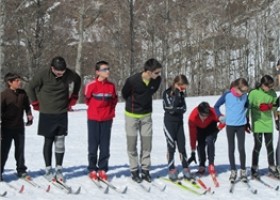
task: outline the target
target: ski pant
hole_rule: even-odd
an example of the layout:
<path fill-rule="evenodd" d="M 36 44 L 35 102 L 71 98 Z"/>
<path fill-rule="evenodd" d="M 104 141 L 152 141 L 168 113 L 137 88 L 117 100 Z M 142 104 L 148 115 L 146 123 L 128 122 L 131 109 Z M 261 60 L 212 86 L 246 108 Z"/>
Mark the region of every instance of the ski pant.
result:
<path fill-rule="evenodd" d="M 180 157 L 182 164 L 183 169 L 188 167 L 187 156 L 185 146 L 185 137 L 183 125 L 183 121 L 171 121 L 164 119 L 164 131 L 167 143 L 167 147 L 168 153 L 167 152 L 168 168 L 170 170 L 175 169 L 175 161 L 174 156 L 176 149 L 176 143 L 180 154 Z"/>
<path fill-rule="evenodd" d="M 5 164 L 8 158 L 8 155 L 11 147 L 12 141 L 14 141 L 15 149 L 15 154 L 14 154 L 16 162 L 16 169 L 19 176 L 23 173 L 25 173 L 27 168 L 25 165 L 24 151 L 25 145 L 25 138 L 24 129 L 23 127 L 21 128 L 2 128 L 1 131 L 1 174 L 3 173 Z"/>
<path fill-rule="evenodd" d="M 151 164 L 151 160 L 150 155 L 152 147 L 152 120 L 151 115 L 149 115 L 142 118 L 134 118 L 127 116 L 125 116 L 126 131 L 127 143 L 127 151 L 129 159 L 130 168 L 131 172 L 139 170 L 139 164 L 141 165 L 141 169 L 144 170 L 149 170 Z M 138 132 L 139 131 L 141 145 L 140 143 L 140 161 L 138 161 L 137 140 Z"/>
<path fill-rule="evenodd" d="M 111 132 L 112 124 L 113 120 L 103 121 L 88 120 L 88 160 L 89 164 L 88 169 L 90 172 L 93 171 L 101 170 L 108 171 L 108 163 L 110 155 L 110 144 Z M 99 157 L 98 154 L 98 148 L 99 150 Z"/>
<path fill-rule="evenodd" d="M 65 149 L 65 136 L 61 135 L 63 136 L 47 137 L 45 137 L 43 151 L 44 158 L 46 167 L 48 167 L 52 166 L 52 149 L 54 143 L 55 145 L 55 154 L 56 166 L 62 166 L 63 162 L 64 155 Z"/>
<path fill-rule="evenodd" d="M 238 147 L 240 163 L 241 167 L 239 167 L 243 170 L 247 169 L 246 168 L 246 161 L 245 142 L 245 126 L 231 126 L 227 125 L 226 127 L 228 143 L 228 153 L 230 165 L 231 170 L 236 170 L 235 158 L 234 154 L 235 150 L 235 134 L 237 137 Z"/>
<path fill-rule="evenodd" d="M 278 133 L 278 141 L 276 151 L 276 165 L 279 166 L 280 166 L 280 130 Z"/>
<path fill-rule="evenodd" d="M 273 140 L 273 134 L 271 133 L 255 133 L 253 134 L 254 138 L 254 146 L 252 154 L 252 167 L 258 167 L 259 159 L 259 155 L 262 145 L 263 136 L 264 136 L 267 153 L 268 163 L 269 166 L 274 166 L 274 157 Z"/>
<path fill-rule="evenodd" d="M 46 167 L 51 167 L 52 165 L 52 153 L 53 143 L 55 147 L 55 149 L 56 166 L 62 166 L 65 150 L 65 136 L 67 136 L 68 132 L 68 116 L 67 112 L 58 114 L 51 114 L 41 113 L 40 111 L 39 118 L 38 131 L 38 135 L 44 136 L 44 140 L 43 153 L 44 158 Z"/>
<path fill-rule="evenodd" d="M 206 157 L 206 147 L 207 145 L 207 150 L 209 165 L 212 164 L 214 164 L 215 150 L 215 142 L 217 138 L 218 131 L 216 122 L 212 122 L 210 125 L 205 128 L 197 128 L 197 150 L 199 158 L 199 166 L 201 166 L 205 167 Z"/>

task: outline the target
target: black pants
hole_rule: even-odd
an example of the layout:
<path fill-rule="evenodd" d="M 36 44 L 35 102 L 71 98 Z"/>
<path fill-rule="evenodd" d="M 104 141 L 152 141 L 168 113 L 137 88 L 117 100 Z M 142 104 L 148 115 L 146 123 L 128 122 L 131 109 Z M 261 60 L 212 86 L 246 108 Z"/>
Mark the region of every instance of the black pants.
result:
<path fill-rule="evenodd" d="M 228 143 L 228 153 L 231 170 L 236 170 L 235 158 L 234 154 L 235 150 L 235 134 L 237 137 L 238 147 L 240 163 L 241 167 L 239 167 L 243 170 L 247 169 L 246 168 L 246 161 L 245 142 L 245 127 L 244 125 L 242 126 L 226 126 L 227 135 Z"/>
<path fill-rule="evenodd" d="M 44 158 L 45 162 L 45 166 L 47 167 L 52 166 L 52 152 L 53 144 L 55 144 L 55 137 L 50 137 L 52 138 L 46 137 L 45 136 L 43 151 Z M 60 152 L 55 152 L 55 156 L 56 166 L 62 166 L 63 163 L 64 153 Z"/>
<path fill-rule="evenodd" d="M 259 155 L 262 145 L 263 136 L 264 136 L 267 153 L 268 163 L 269 166 L 274 166 L 274 157 L 273 140 L 273 134 L 271 133 L 254 133 L 254 146 L 252 156 L 252 166 L 257 168 L 259 160 Z"/>
<path fill-rule="evenodd" d="M 278 131 L 278 139 L 276 151 L 276 165 L 279 166 L 280 166 L 280 131 Z"/>
<path fill-rule="evenodd" d="M 107 171 L 108 169 L 108 163 L 110 155 L 110 147 L 111 129 L 113 120 L 103 121 L 101 122 L 93 120 L 88 120 L 88 159 L 89 163 L 88 170 L 91 171 L 103 170 Z M 99 150 L 99 157 L 98 154 L 98 148 Z"/>
<path fill-rule="evenodd" d="M 1 131 L 2 138 L 1 143 L 1 173 L 3 173 L 5 164 L 8 158 L 8 156 L 11 146 L 13 140 L 14 140 L 15 150 L 15 154 L 16 164 L 17 168 L 16 168 L 18 175 L 22 175 L 21 174 L 26 172 L 27 167 L 25 166 L 24 151 L 25 142 L 24 127 L 20 128 L 2 128 Z"/>
<path fill-rule="evenodd" d="M 201 166 L 205 167 L 206 157 L 206 146 L 207 148 L 207 152 L 208 156 L 209 164 L 214 164 L 215 150 L 215 142 L 217 138 L 218 131 L 216 122 L 214 122 L 210 124 L 205 128 L 197 128 L 197 148 L 199 159 L 199 166 Z"/>
<path fill-rule="evenodd" d="M 187 168 L 188 167 L 186 150 L 185 147 L 185 137 L 183 125 L 183 121 L 172 121 L 164 120 L 164 131 L 167 143 L 167 147 L 168 151 L 167 155 L 168 163 L 168 169 L 170 170 L 175 169 L 174 161 L 174 156 L 176 149 L 176 145 L 177 143 L 179 154 L 180 152 L 180 157 L 182 164 L 183 168 Z"/>

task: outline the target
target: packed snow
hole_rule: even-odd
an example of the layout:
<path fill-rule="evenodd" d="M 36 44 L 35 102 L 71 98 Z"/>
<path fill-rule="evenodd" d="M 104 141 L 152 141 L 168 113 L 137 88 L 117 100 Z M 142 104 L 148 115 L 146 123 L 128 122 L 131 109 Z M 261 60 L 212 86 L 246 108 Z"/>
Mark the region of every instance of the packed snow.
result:
<path fill-rule="evenodd" d="M 215 164 L 218 175 L 218 179 L 220 183 L 220 187 L 215 188 L 211 177 L 207 175 L 201 178 L 207 186 L 210 186 L 214 194 L 209 193 L 199 196 L 188 191 L 180 188 L 171 183 L 166 182 L 157 177 L 167 176 L 167 162 L 166 157 L 167 147 L 163 130 L 163 115 L 162 100 L 153 100 L 153 147 L 151 155 L 152 163 L 150 172 L 155 181 L 159 185 L 167 184 L 165 191 L 161 191 L 152 185 L 149 193 L 131 181 L 129 169 L 128 158 L 126 151 L 126 143 L 124 113 L 124 103 L 118 103 L 116 110 L 116 116 L 113 123 L 111 142 L 111 156 L 109 162 L 110 167 L 108 173 L 110 181 L 116 186 L 122 188 L 128 186 L 127 194 L 120 194 L 113 190 L 109 190 L 109 194 L 105 194 L 94 185 L 87 176 L 87 126 L 86 105 L 82 104 L 74 106 L 75 112 L 69 112 L 69 133 L 66 139 L 66 151 L 64 159 L 64 172 L 67 182 L 74 190 L 81 186 L 81 193 L 78 195 L 67 194 L 51 185 L 51 189 L 48 193 L 44 191 L 48 187 L 48 182 L 43 178 L 44 162 L 42 151 L 43 147 L 43 137 L 37 135 L 38 112 L 33 110 L 34 122 L 31 127 L 26 127 L 25 159 L 29 174 L 33 177 L 34 181 L 39 184 L 42 188 L 35 188 L 22 180 L 18 180 L 15 169 L 14 150 L 14 146 L 12 146 L 5 168 L 3 179 L 18 190 L 24 183 L 25 190 L 21 194 L 4 183 L 0 183 L 0 192 L 7 191 L 7 199 L 35 200 L 52 199 L 74 200 L 81 199 L 115 199 L 113 200 L 124 199 L 135 200 L 141 199 L 145 200 L 158 199 L 174 199 L 178 200 L 183 199 L 201 199 L 205 200 L 216 199 L 224 200 L 239 199 L 245 200 L 250 199 L 275 199 L 279 200 L 279 196 L 280 191 L 275 191 L 255 181 L 250 181 L 251 186 L 258 190 L 257 194 L 252 194 L 243 183 L 236 184 L 233 193 L 229 193 L 230 184 L 228 180 L 230 174 L 227 147 L 227 141 L 225 130 L 220 131 L 216 144 L 216 151 Z M 189 134 L 187 125 L 187 121 L 190 111 L 202 101 L 207 101 L 213 106 L 219 96 L 202 96 L 200 97 L 186 97 L 187 111 L 184 116 L 186 141 L 186 149 L 190 154 Z M 251 161 L 251 155 L 253 147 L 253 138 L 252 134 L 247 134 L 246 141 L 246 151 L 247 155 L 246 164 L 249 173 Z M 259 166 L 263 174 L 267 173 L 267 159 L 265 146 L 263 145 L 260 157 Z M 264 175 L 263 179 L 268 183 L 275 186 L 280 184 L 280 180 L 275 180 Z M 178 169 L 181 170 L 181 166 L 178 153 L 176 153 L 176 164 Z M 274 147 L 278 139 L 278 132 L 274 131 Z M 239 156 L 236 148 L 235 156 L 237 164 L 239 168 Z M 191 171 L 197 170 L 197 164 L 191 163 Z"/>

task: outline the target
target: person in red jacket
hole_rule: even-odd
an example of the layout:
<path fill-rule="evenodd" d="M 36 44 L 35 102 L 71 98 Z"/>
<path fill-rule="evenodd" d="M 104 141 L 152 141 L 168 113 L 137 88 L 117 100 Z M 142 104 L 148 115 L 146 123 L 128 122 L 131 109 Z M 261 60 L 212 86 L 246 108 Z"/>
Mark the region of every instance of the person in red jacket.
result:
<path fill-rule="evenodd" d="M 89 172 L 89 177 L 92 179 L 100 179 L 107 180 L 108 162 L 110 155 L 110 146 L 111 130 L 113 119 L 115 116 L 115 108 L 118 100 L 114 83 L 107 81 L 110 73 L 109 63 L 105 61 L 100 61 L 96 63 L 95 69 L 97 77 L 93 81 L 86 85 L 84 93 L 85 97 L 86 104 L 88 105 L 87 113 L 88 121 L 88 158 L 89 164 L 88 168 Z M 99 157 L 97 154 L 99 148 Z"/>
<path fill-rule="evenodd" d="M 206 155 L 205 150 L 207 145 L 208 161 L 209 159 L 208 171 L 210 174 L 213 173 L 215 174 L 214 162 L 215 150 L 215 140 L 216 142 L 218 132 L 226 125 L 219 122 L 219 120 L 215 113 L 214 108 L 210 107 L 209 103 L 205 102 L 201 102 L 197 107 L 193 109 L 189 117 L 188 123 L 189 125 L 190 143 L 192 152 L 190 157 L 188 161 L 190 164 L 193 160 L 196 164 L 196 159 L 195 152 L 197 147 L 199 158 L 199 168 L 198 172 L 201 176 L 205 173 L 205 169 Z"/>

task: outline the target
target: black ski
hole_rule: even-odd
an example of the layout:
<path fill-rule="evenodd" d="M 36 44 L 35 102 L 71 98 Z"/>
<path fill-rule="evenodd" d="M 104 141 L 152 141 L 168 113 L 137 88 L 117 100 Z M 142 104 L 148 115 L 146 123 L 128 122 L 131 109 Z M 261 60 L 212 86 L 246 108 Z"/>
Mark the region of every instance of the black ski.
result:
<path fill-rule="evenodd" d="M 43 188 L 43 187 L 32 180 L 31 177 L 26 177 L 28 178 L 22 178 L 20 179 L 26 182 L 33 186 L 33 187 L 41 189 L 46 192 L 49 192 L 50 191 L 50 187 L 49 183 L 46 189 Z"/>
<path fill-rule="evenodd" d="M 103 190 L 104 188 L 104 194 L 107 194 L 109 191 L 109 186 L 108 188 L 107 184 L 105 190 L 104 187 L 100 184 L 99 180 L 90 179 L 95 185 L 99 190 Z"/>
<path fill-rule="evenodd" d="M 251 179 L 257 181 L 267 187 L 276 191 L 280 190 L 279 189 L 279 185 L 278 185 L 275 187 L 274 187 L 261 179 L 260 177 L 256 177 L 258 178 L 253 178 Z"/>
<path fill-rule="evenodd" d="M 72 194 L 76 195 L 80 194 L 81 188 L 80 186 L 76 191 L 73 191 L 71 186 L 69 186 L 63 182 L 58 181 L 54 180 L 50 182 L 56 187 L 64 191 L 68 194 Z"/>
<path fill-rule="evenodd" d="M 106 180 L 100 179 L 98 180 L 105 184 L 111 189 L 112 189 L 117 192 L 123 194 L 127 192 L 127 186 L 123 187 L 125 188 L 120 188 L 114 185 L 110 182 Z"/>
<path fill-rule="evenodd" d="M 248 181 L 247 182 L 243 182 L 247 187 L 252 194 L 257 194 L 257 189 L 254 189 Z"/>
<path fill-rule="evenodd" d="M 234 192 L 234 190 L 236 183 L 237 183 L 241 180 L 239 179 L 235 181 L 231 181 L 230 183 L 230 187 L 229 192 L 232 193 Z"/>

